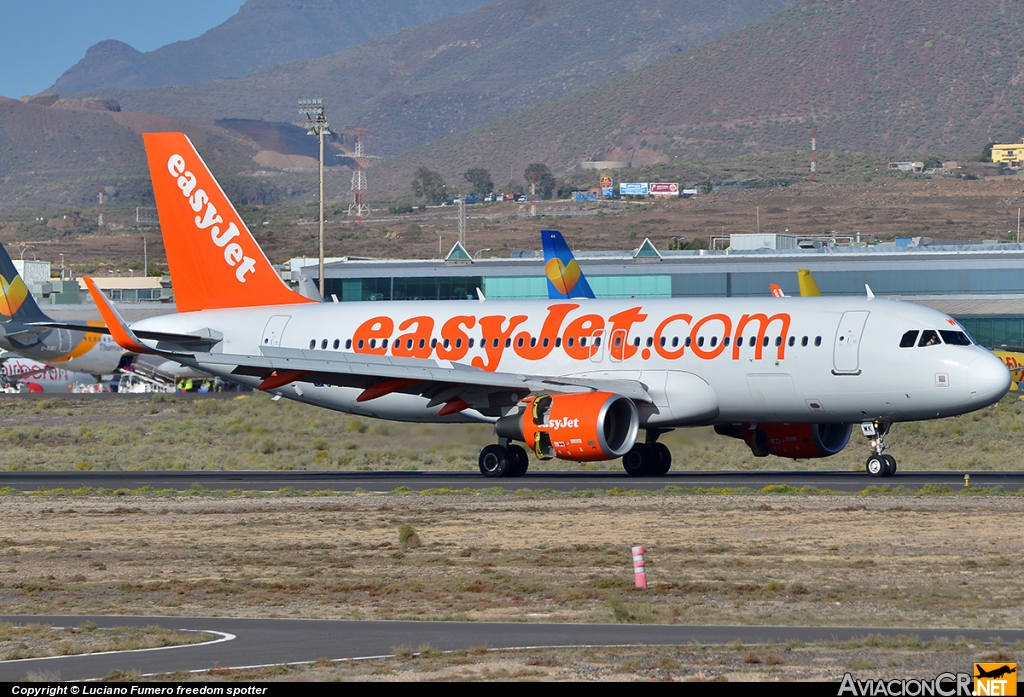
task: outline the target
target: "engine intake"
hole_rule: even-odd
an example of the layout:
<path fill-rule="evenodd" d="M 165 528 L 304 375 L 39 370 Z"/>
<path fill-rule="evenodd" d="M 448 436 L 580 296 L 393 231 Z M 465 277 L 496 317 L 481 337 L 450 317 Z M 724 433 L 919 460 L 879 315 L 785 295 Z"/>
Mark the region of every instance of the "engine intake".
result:
<path fill-rule="evenodd" d="M 764 457 L 771 455 L 796 459 L 805 459 L 827 457 L 836 454 L 845 448 L 849 441 L 853 428 L 853 424 L 722 424 L 714 426 L 716 433 L 744 440 L 755 456 Z"/>
<path fill-rule="evenodd" d="M 574 461 L 590 461 L 607 460 L 622 456 L 633 447 L 638 433 L 639 419 L 637 408 L 631 400 L 621 395 L 607 392 L 590 392 L 564 395 L 541 395 L 529 398 L 519 403 L 517 411 L 500 418 L 495 424 L 497 436 L 526 443 L 540 459 L 559 458 Z"/>

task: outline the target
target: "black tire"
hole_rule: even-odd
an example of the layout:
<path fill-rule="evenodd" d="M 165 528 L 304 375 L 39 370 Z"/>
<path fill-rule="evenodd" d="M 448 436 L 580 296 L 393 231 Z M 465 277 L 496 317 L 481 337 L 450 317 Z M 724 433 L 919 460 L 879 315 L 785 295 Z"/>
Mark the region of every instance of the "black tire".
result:
<path fill-rule="evenodd" d="M 897 464 L 895 458 L 891 455 L 886 454 L 882 456 L 886 462 L 886 473 L 882 476 L 889 477 L 894 475 L 897 469 Z"/>
<path fill-rule="evenodd" d="M 653 464 L 651 474 L 655 476 L 664 476 L 670 470 L 672 462 L 672 457 L 671 452 L 667 446 L 659 442 L 651 446 L 656 459 Z"/>
<path fill-rule="evenodd" d="M 636 477 L 649 476 L 653 474 L 653 468 L 657 459 L 656 455 L 653 449 L 645 444 L 641 443 L 637 443 L 623 456 L 622 461 L 625 471 L 631 476 Z"/>
<path fill-rule="evenodd" d="M 526 450 L 522 447 L 516 444 L 510 444 L 507 449 L 511 457 L 512 462 L 508 472 L 505 476 L 510 477 L 521 477 L 525 475 L 529 466 L 529 456 Z"/>
<path fill-rule="evenodd" d="M 495 444 L 485 446 L 481 452 L 479 458 L 479 468 L 482 474 L 487 477 L 494 478 L 507 477 L 513 462 L 513 457 L 505 447 Z"/>
<path fill-rule="evenodd" d="M 868 459 L 865 466 L 868 474 L 872 477 L 884 477 L 889 468 L 884 456 L 873 454 Z"/>

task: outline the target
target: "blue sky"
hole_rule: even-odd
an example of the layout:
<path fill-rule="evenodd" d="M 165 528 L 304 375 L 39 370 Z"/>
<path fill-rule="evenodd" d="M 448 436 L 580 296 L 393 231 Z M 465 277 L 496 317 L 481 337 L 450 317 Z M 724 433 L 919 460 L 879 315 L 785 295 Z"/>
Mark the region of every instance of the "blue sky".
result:
<path fill-rule="evenodd" d="M 106 39 L 118 39 L 144 52 L 172 42 L 196 37 L 235 14 L 243 0 L 118 0 L 49 0 L 43 3 L 24 0 L 0 0 L 0 95 L 15 98 L 40 92 L 53 84 L 62 73 L 81 59 L 89 46 Z"/>

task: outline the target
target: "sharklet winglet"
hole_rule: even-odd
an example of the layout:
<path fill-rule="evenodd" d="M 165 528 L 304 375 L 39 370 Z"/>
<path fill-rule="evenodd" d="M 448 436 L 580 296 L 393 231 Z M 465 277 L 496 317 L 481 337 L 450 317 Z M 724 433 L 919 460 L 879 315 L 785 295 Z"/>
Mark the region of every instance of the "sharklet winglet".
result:
<path fill-rule="evenodd" d="M 135 335 L 127 324 L 110 303 L 104 294 L 100 291 L 91 277 L 82 277 L 89 291 L 90 295 L 97 307 L 115 342 L 124 349 L 137 353 L 144 353 L 160 355 L 170 355 L 145 346 Z"/>

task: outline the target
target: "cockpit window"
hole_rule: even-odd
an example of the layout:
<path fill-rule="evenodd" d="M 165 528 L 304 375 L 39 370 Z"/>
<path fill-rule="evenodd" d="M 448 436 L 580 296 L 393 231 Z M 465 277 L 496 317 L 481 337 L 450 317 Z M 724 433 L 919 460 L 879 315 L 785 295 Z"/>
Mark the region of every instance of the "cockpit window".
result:
<path fill-rule="evenodd" d="M 903 336 L 900 342 L 900 347 L 903 348 L 914 347 L 916 343 L 917 337 L 919 333 L 918 330 L 912 330 L 906 332 Z"/>
<path fill-rule="evenodd" d="M 923 330 L 918 346 L 922 347 L 927 346 L 937 345 L 941 344 L 938 333 L 933 330 Z"/>
<path fill-rule="evenodd" d="M 944 343 L 952 345 L 966 346 L 971 345 L 971 341 L 964 332 L 951 330 L 940 330 L 940 334 Z"/>

